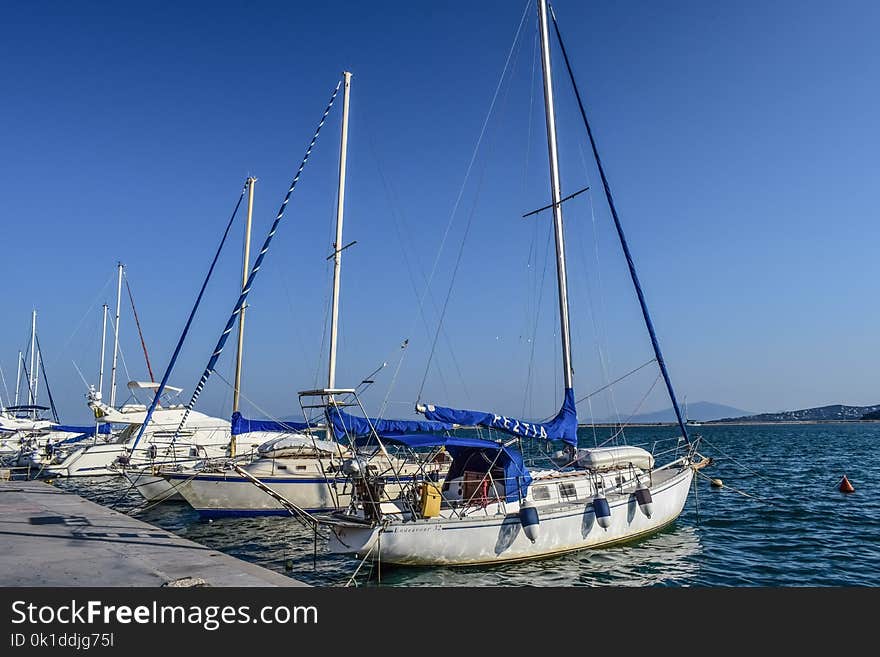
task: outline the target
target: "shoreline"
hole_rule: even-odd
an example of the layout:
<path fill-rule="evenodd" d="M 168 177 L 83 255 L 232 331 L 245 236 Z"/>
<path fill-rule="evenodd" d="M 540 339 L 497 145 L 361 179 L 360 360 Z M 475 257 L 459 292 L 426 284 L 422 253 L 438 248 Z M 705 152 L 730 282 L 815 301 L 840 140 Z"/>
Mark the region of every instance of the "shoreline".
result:
<path fill-rule="evenodd" d="M 710 421 L 702 422 L 698 425 L 687 425 L 693 428 L 700 428 L 710 426 L 758 426 L 791 425 L 836 424 L 880 424 L 880 420 L 787 420 L 785 421 Z M 678 427 L 677 422 L 656 422 L 654 423 L 631 423 L 622 425 L 618 423 L 598 423 L 592 424 L 588 423 L 578 424 L 578 428 L 617 428 L 621 426 L 642 428 L 651 427 Z"/>

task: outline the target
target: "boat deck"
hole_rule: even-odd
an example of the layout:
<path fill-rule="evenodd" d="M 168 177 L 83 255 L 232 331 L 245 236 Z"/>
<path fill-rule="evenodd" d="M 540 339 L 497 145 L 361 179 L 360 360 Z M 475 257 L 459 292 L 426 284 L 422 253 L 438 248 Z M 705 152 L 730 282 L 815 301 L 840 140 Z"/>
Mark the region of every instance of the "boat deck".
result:
<path fill-rule="evenodd" d="M 70 587 L 75 586 L 142 587 L 180 586 L 247 587 L 306 586 L 302 582 L 222 553 L 136 519 L 37 481 L 0 481 L 0 586 Z"/>

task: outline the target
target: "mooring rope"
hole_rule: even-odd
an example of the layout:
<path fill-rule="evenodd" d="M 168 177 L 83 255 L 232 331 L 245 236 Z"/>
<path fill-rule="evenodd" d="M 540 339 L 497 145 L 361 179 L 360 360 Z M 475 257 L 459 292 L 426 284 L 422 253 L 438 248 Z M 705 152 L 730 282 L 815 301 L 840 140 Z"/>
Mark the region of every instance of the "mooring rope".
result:
<path fill-rule="evenodd" d="M 742 490 L 733 487 L 725 483 L 721 488 L 724 489 L 728 489 L 742 496 L 762 502 L 780 508 L 785 508 L 784 506 L 772 500 L 748 493 Z M 695 470 L 696 474 L 712 482 L 713 478 L 698 470 Z"/>

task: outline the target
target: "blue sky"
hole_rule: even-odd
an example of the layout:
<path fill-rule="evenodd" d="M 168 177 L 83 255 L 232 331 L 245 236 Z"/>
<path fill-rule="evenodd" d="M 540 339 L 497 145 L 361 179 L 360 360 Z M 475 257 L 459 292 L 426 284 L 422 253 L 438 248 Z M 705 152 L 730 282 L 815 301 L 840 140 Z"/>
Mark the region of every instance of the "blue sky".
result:
<path fill-rule="evenodd" d="M 14 386 L 16 353 L 27 344 L 30 310 L 35 307 L 50 381 L 64 420 L 87 418 L 77 364 L 91 384 L 97 380 L 101 302 L 114 303 L 114 264 L 124 261 L 157 377 L 165 367 L 246 175 L 258 176 L 254 241 L 261 244 L 341 70 L 354 71 L 345 238 L 358 243 L 344 254 L 339 384 L 355 383 L 387 361 L 365 399 L 374 411 L 387 399 L 389 414 L 408 415 L 424 378 L 423 400 L 543 417 L 561 399 L 553 263 L 545 270 L 550 216 L 519 218 L 548 200 L 542 100 L 534 66 L 535 17 L 531 3 L 469 178 L 465 173 L 526 3 L 507 1 L 470 3 L 375 2 L 371 3 L 17 3 L 4 10 L 0 173 L 7 186 L 2 207 L 4 320 L 0 326 L 0 360 L 9 388 Z M 760 411 L 836 403 L 868 404 L 880 401 L 877 230 L 879 8 L 871 2 L 646 2 L 604 3 L 558 0 L 556 8 L 678 394 Z M 250 298 L 244 379 L 245 412 L 281 416 L 297 413 L 296 391 L 322 382 L 327 364 L 324 335 L 340 114 L 333 110 Z M 565 205 L 577 386 L 581 396 L 649 360 L 650 348 L 602 196 L 588 192 Z M 171 382 L 191 392 L 236 298 L 242 243 L 238 224 Z M 598 182 L 572 96 L 557 63 L 557 94 L 564 194 Z M 583 419 L 666 407 L 654 368 L 646 368 L 579 410 Z M 147 377 L 128 302 L 122 308 L 122 350 L 132 378 Z M 433 336 L 469 218 L 470 226 L 431 369 L 424 375 Z M 215 376 L 198 408 L 228 415 L 229 387 Z M 450 229 L 427 295 L 424 286 L 448 225 Z M 233 359 L 229 350 L 217 372 L 230 379 Z"/>

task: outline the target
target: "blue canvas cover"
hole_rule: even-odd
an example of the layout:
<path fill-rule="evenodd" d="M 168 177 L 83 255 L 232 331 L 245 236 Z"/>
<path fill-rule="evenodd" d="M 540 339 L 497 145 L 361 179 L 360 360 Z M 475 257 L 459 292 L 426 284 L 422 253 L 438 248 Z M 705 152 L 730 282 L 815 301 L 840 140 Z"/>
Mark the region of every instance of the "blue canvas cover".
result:
<path fill-rule="evenodd" d="M 518 450 L 512 449 L 496 442 L 475 438 L 418 434 L 388 437 L 389 442 L 402 444 L 412 448 L 423 447 L 445 447 L 453 459 L 447 479 L 461 476 L 465 468 L 472 471 L 480 466 L 473 463 L 482 464 L 486 467 L 493 462 L 504 469 L 505 489 L 505 499 L 509 502 L 516 502 L 525 497 L 532 479 L 523 461 L 522 455 Z M 473 460 L 482 451 L 486 458 Z"/>
<path fill-rule="evenodd" d="M 513 435 L 550 441 L 560 440 L 572 445 L 577 446 L 577 415 L 573 388 L 567 388 L 565 392 L 563 404 L 556 416 L 547 423 L 532 423 L 487 412 L 463 410 L 430 405 L 425 408 L 424 414 L 427 420 L 453 423 L 466 426 L 482 426 L 492 428 Z"/>
<path fill-rule="evenodd" d="M 53 425 L 51 430 L 69 433 L 73 434 L 69 438 L 59 441 L 58 445 L 71 444 L 96 436 L 96 426 Z M 111 426 L 107 423 L 102 423 L 97 426 L 97 434 L 108 435 L 111 433 Z"/>
<path fill-rule="evenodd" d="M 95 435 L 96 431 L 96 425 L 85 426 L 63 425 L 53 425 L 50 430 L 54 431 L 81 434 Z M 104 435 L 109 435 L 111 432 L 110 424 L 106 423 L 102 423 L 97 425 L 97 433 Z"/>
<path fill-rule="evenodd" d="M 253 432 L 274 432 L 291 433 L 300 432 L 308 429 L 310 425 L 305 422 L 288 421 L 258 420 L 244 418 L 239 411 L 232 414 L 231 425 L 231 431 L 232 435 L 238 435 Z"/>
<path fill-rule="evenodd" d="M 347 437 L 368 437 L 372 435 L 371 425 L 380 438 L 384 438 L 429 432 L 441 432 L 453 429 L 453 424 L 446 422 L 435 422 L 420 420 L 402 420 L 371 418 L 365 418 L 352 415 L 334 406 L 329 406 L 327 410 L 337 439 Z"/>

